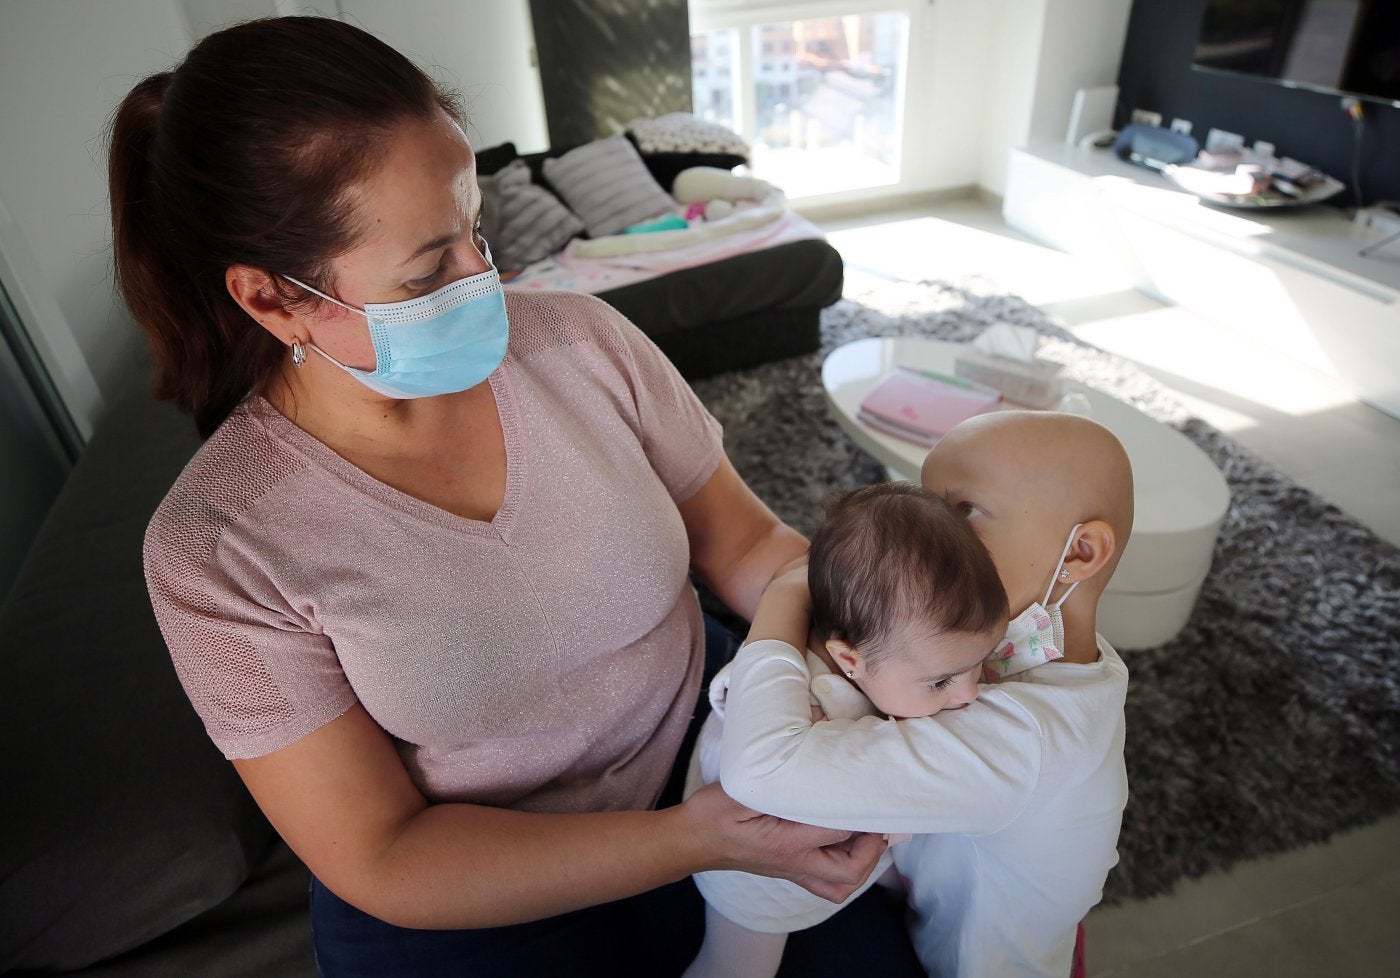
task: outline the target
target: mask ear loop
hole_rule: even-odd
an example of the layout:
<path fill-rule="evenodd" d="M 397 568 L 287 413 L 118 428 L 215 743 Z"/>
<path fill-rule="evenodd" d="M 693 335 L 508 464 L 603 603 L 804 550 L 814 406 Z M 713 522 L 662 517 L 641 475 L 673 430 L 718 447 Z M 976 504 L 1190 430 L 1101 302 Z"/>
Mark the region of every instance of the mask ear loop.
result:
<path fill-rule="evenodd" d="M 337 360 L 314 343 L 308 342 L 302 350 L 298 361 L 297 347 L 302 345 L 298 343 L 293 345 L 293 360 L 295 365 L 299 367 L 305 360 L 305 348 L 311 349 L 321 355 L 326 360 L 345 371 L 357 374 L 362 372 L 349 367 Z M 368 320 L 369 316 L 366 311 L 346 304 L 289 275 L 283 274 L 284 278 L 314 294 L 347 310 L 358 313 Z"/>
<path fill-rule="evenodd" d="M 1044 607 L 1058 609 L 1081 582 L 1073 582 L 1056 603 L 1052 606 L 1049 603 L 1056 581 L 1064 575 L 1063 566 L 1074 541 L 1074 534 L 1084 525 L 1078 522 L 1071 530 L 1044 597 L 1041 603 Z"/>
<path fill-rule="evenodd" d="M 284 274 L 282 277 L 314 294 L 347 310 L 358 313 L 368 319 L 368 313 L 364 310 L 349 305 L 324 293 L 313 287 L 289 275 Z"/>

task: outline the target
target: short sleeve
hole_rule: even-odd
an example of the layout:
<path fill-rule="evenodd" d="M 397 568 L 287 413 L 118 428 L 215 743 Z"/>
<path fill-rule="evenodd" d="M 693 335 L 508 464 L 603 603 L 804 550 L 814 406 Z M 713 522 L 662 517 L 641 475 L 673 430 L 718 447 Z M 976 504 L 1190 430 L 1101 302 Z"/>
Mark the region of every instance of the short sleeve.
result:
<path fill-rule="evenodd" d="M 672 363 L 648 337 L 620 314 L 616 314 L 619 332 L 625 338 L 634 366 L 634 386 L 645 451 L 669 492 L 678 503 L 688 499 L 701 489 L 718 468 L 724 457 L 722 426 L 710 413 Z"/>
<path fill-rule="evenodd" d="M 231 450 L 232 433 L 221 428 L 194 459 L 154 515 L 145 535 L 144 566 L 152 607 L 182 685 L 214 744 L 230 759 L 260 756 L 290 744 L 347 711 L 356 701 L 329 639 L 280 593 L 269 564 L 250 543 L 258 534 L 248 531 L 249 512 L 279 481 L 277 458 L 255 460 L 250 453 Z M 239 428 L 240 420 L 232 418 L 227 427 Z"/>

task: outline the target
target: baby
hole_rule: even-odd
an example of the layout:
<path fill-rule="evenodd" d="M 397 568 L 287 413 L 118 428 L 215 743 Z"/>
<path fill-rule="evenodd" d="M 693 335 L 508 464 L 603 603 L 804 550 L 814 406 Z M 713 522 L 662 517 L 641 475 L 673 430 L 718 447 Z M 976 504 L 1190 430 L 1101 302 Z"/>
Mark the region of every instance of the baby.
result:
<path fill-rule="evenodd" d="M 813 539 L 807 567 L 793 570 L 804 586 L 800 608 L 764 599 L 754 623 L 755 630 L 767 629 L 767 617 L 806 628 L 806 580 L 810 580 L 813 636 L 804 664 L 812 676 L 792 693 L 801 701 L 804 718 L 830 720 L 817 729 L 835 732 L 877 712 L 892 717 L 920 717 L 963 706 L 977 697 L 981 667 L 1006 628 L 1006 598 L 990 558 L 966 521 L 940 498 L 906 482 L 867 486 L 838 498 Z M 732 872 L 710 872 L 695 877 L 707 901 L 706 942 L 687 974 L 735 977 L 776 973 L 788 933 L 820 922 L 839 908 L 789 882 Z M 692 763 L 687 793 L 716 778 L 730 675 L 726 668 L 710 687 L 714 711 L 702 729 Z M 826 768 L 821 779 L 791 784 L 794 804 L 841 775 L 837 768 Z M 870 882 L 891 864 L 888 852 Z M 890 767 L 882 775 L 900 779 L 902 772 Z"/>
<path fill-rule="evenodd" d="M 1014 616 L 989 658 L 979 699 L 964 694 L 962 708 L 916 718 L 812 720 L 805 693 L 812 673 L 811 658 L 796 651 L 807 642 L 808 594 L 799 573 L 782 574 L 765 593 L 747 643 L 729 668 L 719 763 L 724 790 L 755 810 L 798 821 L 857 831 L 914 834 L 910 841 L 890 847 L 895 867 L 906 889 L 915 948 L 926 971 L 942 976 L 1069 975 L 1074 966 L 1078 923 L 1101 896 L 1104 880 L 1117 859 L 1116 844 L 1128 787 L 1122 753 L 1126 667 L 1096 629 L 1096 608 L 1130 534 L 1133 516 L 1132 470 L 1120 443 L 1107 429 L 1086 418 L 1051 412 L 995 412 L 957 425 L 928 455 L 922 471 L 923 487 L 945 498 L 990 552 Z M 755 931 L 789 932 L 822 919 L 819 899 L 809 897 L 784 929 L 765 879 L 747 897 L 734 885 L 719 912 Z M 730 974 L 772 974 L 778 962 L 769 948 L 765 959 L 751 950 L 725 962 Z M 693 971 L 721 957 L 708 938 Z M 720 922 L 716 940 L 737 945 L 735 924 Z"/>

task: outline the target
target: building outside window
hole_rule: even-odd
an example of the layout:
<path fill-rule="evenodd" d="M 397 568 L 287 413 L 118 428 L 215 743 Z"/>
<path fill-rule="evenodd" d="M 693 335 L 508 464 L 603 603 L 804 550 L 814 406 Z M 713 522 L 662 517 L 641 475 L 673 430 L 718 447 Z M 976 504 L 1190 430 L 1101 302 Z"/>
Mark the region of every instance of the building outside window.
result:
<path fill-rule="evenodd" d="M 909 18 L 904 10 L 864 12 L 755 23 L 752 15 L 729 26 L 720 11 L 705 19 L 720 23 L 692 34 L 692 82 L 696 115 L 734 128 L 751 144 L 753 174 L 782 188 L 792 199 L 895 184 L 899 179 Z M 734 20 L 745 16 L 735 10 Z"/>

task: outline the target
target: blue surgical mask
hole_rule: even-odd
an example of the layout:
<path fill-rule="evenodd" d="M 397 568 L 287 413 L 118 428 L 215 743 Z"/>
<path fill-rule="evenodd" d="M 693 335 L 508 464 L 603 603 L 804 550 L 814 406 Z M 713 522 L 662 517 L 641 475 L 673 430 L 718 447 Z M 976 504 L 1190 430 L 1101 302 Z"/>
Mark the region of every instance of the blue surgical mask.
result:
<path fill-rule="evenodd" d="M 483 382 L 503 361 L 508 344 L 509 328 L 502 287 L 496 270 L 492 268 L 480 274 L 456 281 L 421 298 L 393 303 L 367 303 L 363 309 L 350 306 L 291 277 L 283 276 L 318 296 L 366 317 L 376 358 L 373 372 L 346 366 L 312 344 L 311 348 L 376 392 L 395 399 L 409 399 L 463 391 Z"/>

